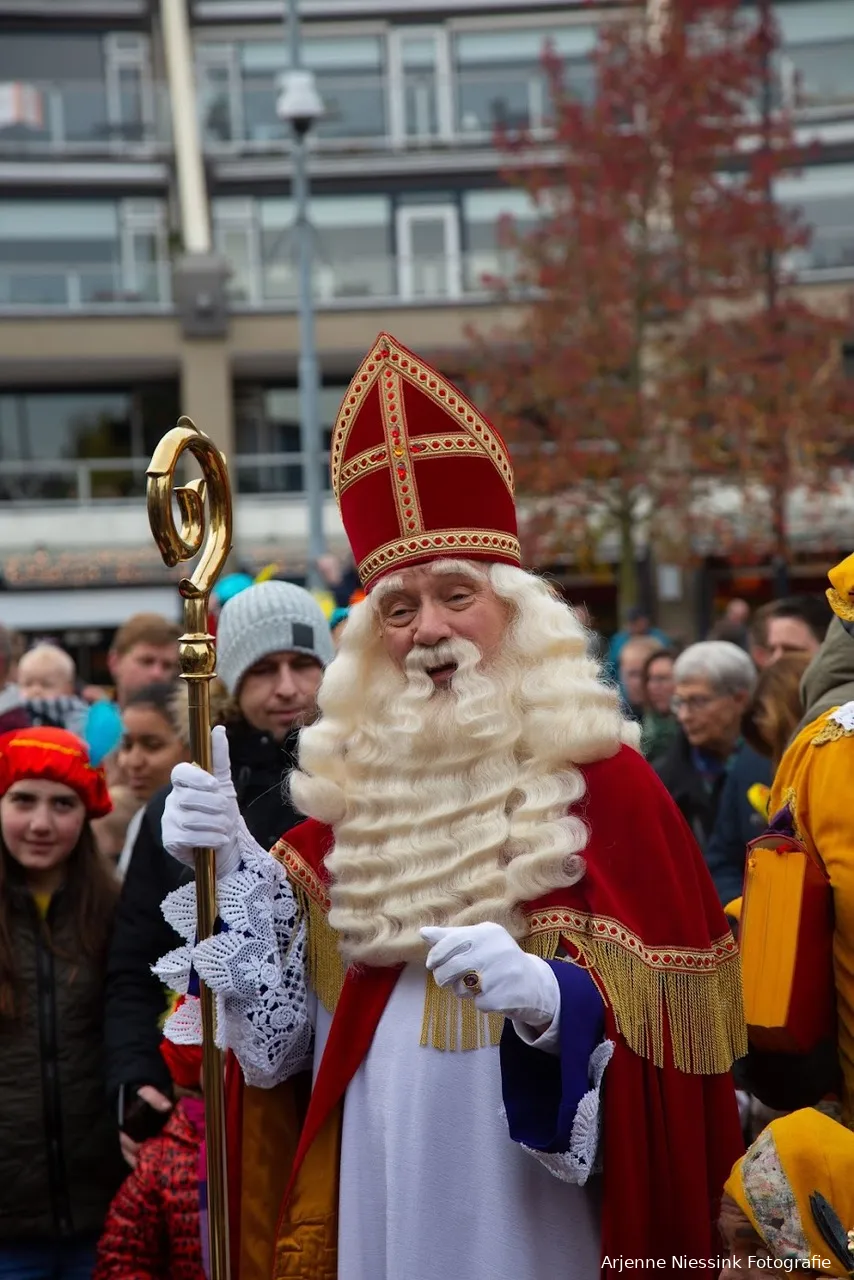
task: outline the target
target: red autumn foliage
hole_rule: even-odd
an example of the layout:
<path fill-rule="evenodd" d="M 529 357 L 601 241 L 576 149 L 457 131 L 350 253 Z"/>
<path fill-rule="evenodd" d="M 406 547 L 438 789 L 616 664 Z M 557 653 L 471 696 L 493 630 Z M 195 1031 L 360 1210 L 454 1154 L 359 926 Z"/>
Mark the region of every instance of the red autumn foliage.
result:
<path fill-rule="evenodd" d="M 715 486 L 736 485 L 745 495 L 757 484 L 765 510 L 765 550 L 780 550 L 786 536 L 782 497 L 796 478 L 821 487 L 844 457 L 844 424 L 851 421 L 851 398 L 841 368 L 842 319 L 817 312 L 797 297 L 784 269 L 787 257 L 808 238 L 796 216 L 773 201 L 773 179 L 805 159 L 795 149 L 790 124 L 768 98 L 775 34 L 767 14 L 759 22 L 733 0 L 670 0 L 666 20 L 654 26 L 638 15 L 603 24 L 595 55 L 595 93 L 588 102 L 574 95 L 558 60 L 547 51 L 544 62 L 553 104 L 553 133 L 502 136 L 507 181 L 527 191 L 534 209 L 530 223 L 502 225 L 499 233 L 515 267 L 505 277 L 488 281 L 498 297 L 515 304 L 516 321 L 487 333 L 472 331 L 472 378 L 514 454 L 530 559 L 542 561 L 568 554 L 579 563 L 595 561 L 603 538 L 617 542 L 622 607 L 636 598 L 635 560 L 639 545 L 653 545 L 666 560 L 685 559 L 702 535 L 731 550 L 749 537 L 754 555 L 764 550 L 744 521 L 745 497 L 737 520 L 715 516 Z"/>

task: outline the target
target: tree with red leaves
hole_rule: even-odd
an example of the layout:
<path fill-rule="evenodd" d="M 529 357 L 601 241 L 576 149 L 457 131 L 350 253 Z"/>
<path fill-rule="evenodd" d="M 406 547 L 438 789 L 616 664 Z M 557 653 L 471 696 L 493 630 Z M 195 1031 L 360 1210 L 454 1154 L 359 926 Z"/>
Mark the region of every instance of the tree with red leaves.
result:
<path fill-rule="evenodd" d="M 651 544 L 669 559 L 687 553 L 702 516 L 704 486 L 759 484 L 772 511 L 769 548 L 785 553 L 784 501 L 793 474 L 822 485 L 840 456 L 847 400 L 840 359 L 841 319 L 819 314 L 797 299 L 782 271 L 786 255 L 806 242 L 805 229 L 773 200 L 773 178 L 798 162 L 788 121 L 773 110 L 768 96 L 775 35 L 767 9 L 758 24 L 733 0 L 668 0 L 656 19 L 641 14 L 604 23 L 594 56 L 596 89 L 591 101 L 580 100 L 563 81 L 560 62 L 547 52 L 545 62 L 553 103 L 553 133 L 546 141 L 525 135 L 502 136 L 507 180 L 528 192 L 536 214 L 531 228 L 501 227 L 502 241 L 513 250 L 513 275 L 489 281 L 498 296 L 520 306 L 518 325 L 473 335 L 473 378 L 482 386 L 487 408 L 513 450 L 530 556 L 542 562 L 568 549 L 581 564 L 609 537 L 618 544 L 620 608 L 636 603 L 638 547 Z"/>

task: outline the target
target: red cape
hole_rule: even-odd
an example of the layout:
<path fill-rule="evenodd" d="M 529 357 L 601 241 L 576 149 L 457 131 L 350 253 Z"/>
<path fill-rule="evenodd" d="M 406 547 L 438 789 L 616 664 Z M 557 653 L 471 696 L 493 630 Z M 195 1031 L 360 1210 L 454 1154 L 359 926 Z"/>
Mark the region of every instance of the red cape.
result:
<path fill-rule="evenodd" d="M 687 825 L 652 770 L 636 753 L 625 747 L 614 757 L 583 768 L 588 791 L 578 810 L 590 829 L 583 881 L 528 907 L 532 930 L 549 936 L 556 932 L 569 957 L 588 968 L 606 1002 L 606 1033 L 617 1046 L 604 1078 L 602 1253 L 604 1259 L 664 1258 L 670 1270 L 673 1257 L 712 1258 L 720 1253 L 715 1223 L 722 1186 L 743 1146 L 729 1064 L 745 1050 L 737 950 L 701 855 Z M 293 1175 L 362 1062 L 398 975 L 398 969 L 365 969 L 346 974 L 300 1138 Z M 327 905 L 325 857 L 332 844 L 332 830 L 312 820 L 292 830 L 276 849 L 297 888 L 322 910 Z"/>

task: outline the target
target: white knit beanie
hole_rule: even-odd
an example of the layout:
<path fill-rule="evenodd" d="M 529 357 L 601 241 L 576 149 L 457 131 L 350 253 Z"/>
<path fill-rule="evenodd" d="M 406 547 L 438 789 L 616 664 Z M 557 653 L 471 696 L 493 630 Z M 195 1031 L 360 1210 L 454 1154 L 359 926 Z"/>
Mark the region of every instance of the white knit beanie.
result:
<path fill-rule="evenodd" d="M 334 648 L 328 623 L 319 605 L 309 592 L 291 583 L 271 580 L 247 588 L 226 602 L 220 613 L 217 630 L 217 671 L 228 692 L 234 696 L 244 675 L 258 661 L 269 654 L 282 651 L 292 651 L 312 655 L 324 667 L 334 658 Z"/>

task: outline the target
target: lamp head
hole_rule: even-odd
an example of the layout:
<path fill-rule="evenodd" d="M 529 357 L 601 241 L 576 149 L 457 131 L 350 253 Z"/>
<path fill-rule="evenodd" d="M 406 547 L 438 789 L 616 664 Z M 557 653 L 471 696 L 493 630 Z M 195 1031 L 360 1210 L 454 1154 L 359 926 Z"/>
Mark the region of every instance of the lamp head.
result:
<path fill-rule="evenodd" d="M 305 134 L 324 113 L 323 103 L 316 87 L 314 73 L 309 70 L 292 68 L 282 74 L 279 80 L 279 94 L 276 104 L 276 111 L 278 118 L 289 123 L 297 134 Z"/>

